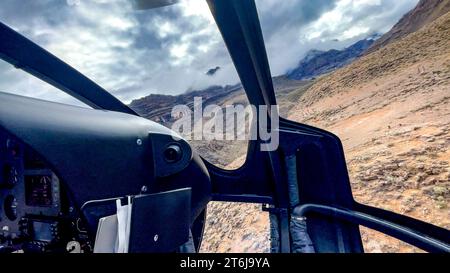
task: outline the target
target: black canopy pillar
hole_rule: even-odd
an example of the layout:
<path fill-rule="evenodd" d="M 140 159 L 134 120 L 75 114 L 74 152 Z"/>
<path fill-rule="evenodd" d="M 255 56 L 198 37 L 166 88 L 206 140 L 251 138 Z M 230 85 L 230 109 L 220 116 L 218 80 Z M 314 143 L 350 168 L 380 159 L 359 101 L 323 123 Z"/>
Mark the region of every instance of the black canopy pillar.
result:
<path fill-rule="evenodd" d="M 0 58 L 13 65 L 17 68 L 25 71 L 61 90 L 96 109 L 103 109 L 137 115 L 134 111 L 97 84 L 70 66 L 66 63 L 4 24 L 0 23 L 0 35 L 1 39 L 0 46 Z"/>
<path fill-rule="evenodd" d="M 276 102 L 273 85 L 262 33 L 256 7 L 254 1 L 230 0 L 207 0 L 218 27 L 224 39 L 226 45 L 237 70 L 243 86 L 246 92 L 250 103 L 256 106 L 263 105 L 271 106 L 276 104 Z"/>

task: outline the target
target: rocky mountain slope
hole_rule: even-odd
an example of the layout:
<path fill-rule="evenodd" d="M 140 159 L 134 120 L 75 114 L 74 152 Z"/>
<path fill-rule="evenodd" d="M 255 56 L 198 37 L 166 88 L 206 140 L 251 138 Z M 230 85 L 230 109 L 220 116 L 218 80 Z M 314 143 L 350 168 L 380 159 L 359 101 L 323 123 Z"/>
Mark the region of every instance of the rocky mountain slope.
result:
<path fill-rule="evenodd" d="M 129 106 L 143 117 L 162 123 L 168 127 L 173 122 L 173 118 L 171 116 L 171 111 L 174 106 L 179 105 L 187 105 L 192 108 L 193 107 L 194 97 L 202 97 L 204 105 L 213 104 L 221 104 L 227 97 L 235 95 L 240 91 L 242 92 L 242 86 L 239 84 L 231 86 L 212 86 L 205 89 L 192 91 L 179 95 L 171 95 L 151 94 L 145 97 L 139 99 L 133 100 Z"/>
<path fill-rule="evenodd" d="M 357 201 L 374 206 L 392 210 L 450 229 L 450 153 L 448 148 L 450 143 L 450 14 L 449 12 L 419 30 L 391 43 L 359 59 L 350 65 L 320 80 L 304 93 L 296 108 L 291 110 L 290 118 L 299 121 L 330 130 L 340 137 L 344 145 L 354 195 Z M 417 251 L 412 247 L 363 228 L 363 237 L 368 251 L 382 252 Z"/>
<path fill-rule="evenodd" d="M 296 68 L 287 73 L 287 77 L 290 79 L 302 80 L 315 78 L 316 77 L 331 72 L 350 63 L 358 57 L 368 48 L 374 43 L 375 39 L 373 37 L 361 40 L 350 46 L 342 50 L 333 49 L 326 51 L 312 50 L 308 52 L 304 59 L 301 60 Z"/>
<path fill-rule="evenodd" d="M 420 0 L 417 6 L 412 10 L 403 16 L 399 22 L 388 32 L 379 39 L 367 50 L 366 54 L 373 52 L 387 45 L 392 42 L 404 37 L 409 34 L 412 33 L 450 11 L 450 0 Z"/>

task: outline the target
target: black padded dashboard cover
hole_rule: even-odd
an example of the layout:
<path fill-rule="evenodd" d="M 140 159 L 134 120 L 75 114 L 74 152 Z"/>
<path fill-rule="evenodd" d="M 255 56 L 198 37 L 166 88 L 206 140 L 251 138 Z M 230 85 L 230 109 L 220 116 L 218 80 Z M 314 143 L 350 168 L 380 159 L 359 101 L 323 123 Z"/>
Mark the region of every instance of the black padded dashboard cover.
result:
<path fill-rule="evenodd" d="M 64 185 L 78 207 L 88 201 L 113 197 L 138 194 L 144 185 L 148 187 L 150 193 L 159 190 L 154 182 L 159 179 L 159 173 L 163 173 L 165 177 L 170 177 L 187 168 L 192 162 L 193 153 L 188 143 L 181 138 L 173 139 L 171 130 L 152 121 L 133 115 L 110 111 L 92 109 L 56 103 L 4 93 L 0 93 L 0 129 L 4 129 L 21 140 L 37 152 L 49 163 Z M 163 153 L 166 143 L 178 143 L 183 150 L 183 158 L 178 162 L 165 165 L 160 163 L 155 167 L 155 154 Z M 208 173 L 202 174 L 203 184 L 209 183 Z M 210 195 L 210 185 L 206 185 L 202 195 Z"/>

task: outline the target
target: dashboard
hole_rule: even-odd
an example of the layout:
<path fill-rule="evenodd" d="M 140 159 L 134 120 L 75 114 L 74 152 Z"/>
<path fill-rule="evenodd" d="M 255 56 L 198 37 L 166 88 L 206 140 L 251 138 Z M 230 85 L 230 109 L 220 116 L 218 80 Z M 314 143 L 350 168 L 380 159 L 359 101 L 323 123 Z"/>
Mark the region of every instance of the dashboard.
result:
<path fill-rule="evenodd" d="M 204 213 L 206 205 L 211 199 L 212 185 L 208 171 L 203 161 L 191 148 L 189 143 L 164 126 L 138 116 L 117 112 L 84 108 L 45 101 L 0 92 L 0 252 L 91 252 L 98 228 L 99 219 L 117 213 L 115 199 L 142 194 L 153 194 L 187 188 L 191 188 L 190 217 L 191 224 Z"/>
<path fill-rule="evenodd" d="M 69 252 L 91 252 L 91 244 L 88 239 L 86 233 L 81 226 L 81 221 L 61 186 L 59 178 L 45 162 L 33 151 L 14 137 L 0 130 L 0 166 L 1 170 L 0 183 L 0 252 L 44 252 L 48 251 Z"/>

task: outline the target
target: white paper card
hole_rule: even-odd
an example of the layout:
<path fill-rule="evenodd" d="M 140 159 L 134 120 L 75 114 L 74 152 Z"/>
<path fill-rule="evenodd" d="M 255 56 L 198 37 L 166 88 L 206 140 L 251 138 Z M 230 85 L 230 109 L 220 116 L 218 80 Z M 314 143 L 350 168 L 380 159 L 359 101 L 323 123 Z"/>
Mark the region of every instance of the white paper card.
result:
<path fill-rule="evenodd" d="M 117 238 L 118 223 L 117 219 L 117 215 L 113 215 L 101 218 L 99 221 L 94 248 L 94 253 L 114 253 L 116 248 L 116 244 L 118 243 Z"/>

